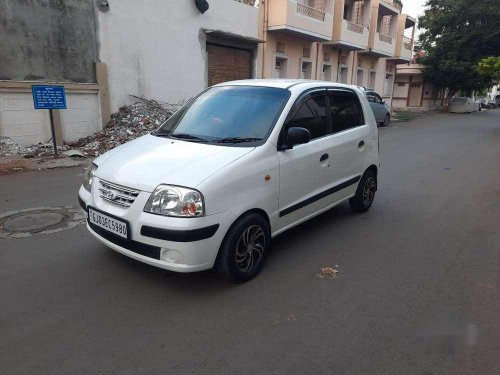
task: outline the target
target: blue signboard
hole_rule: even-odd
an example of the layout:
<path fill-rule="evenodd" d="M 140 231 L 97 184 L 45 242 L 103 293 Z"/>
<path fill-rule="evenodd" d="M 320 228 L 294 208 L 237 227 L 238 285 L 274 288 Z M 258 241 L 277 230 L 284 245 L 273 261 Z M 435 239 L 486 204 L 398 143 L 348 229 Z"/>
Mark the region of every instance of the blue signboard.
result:
<path fill-rule="evenodd" d="M 63 86 L 51 86 L 33 85 L 32 90 L 34 105 L 35 109 L 66 109 L 66 102 L 65 91 Z"/>

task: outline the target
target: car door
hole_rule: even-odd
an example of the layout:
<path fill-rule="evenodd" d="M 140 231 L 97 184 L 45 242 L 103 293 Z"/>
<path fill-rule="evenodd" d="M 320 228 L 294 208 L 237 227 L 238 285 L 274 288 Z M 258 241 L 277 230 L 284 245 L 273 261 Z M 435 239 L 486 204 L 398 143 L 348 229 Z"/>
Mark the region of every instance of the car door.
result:
<path fill-rule="evenodd" d="M 332 90 L 328 90 L 327 97 L 333 129 L 333 134 L 328 137 L 329 141 L 329 167 L 327 171 L 330 184 L 328 187 L 329 195 L 329 203 L 332 204 L 351 196 L 355 193 L 358 183 L 366 165 L 369 138 L 370 132 L 369 127 L 366 123 L 361 104 L 357 95 L 354 91 L 341 89 L 336 89 Z"/>
<path fill-rule="evenodd" d="M 377 122 L 379 122 L 379 118 L 380 114 L 379 113 L 379 109 L 376 102 L 375 96 L 371 93 L 366 93 L 366 96 L 371 108 L 373 112 Z"/>
<path fill-rule="evenodd" d="M 297 145 L 291 149 L 283 150 L 278 152 L 280 167 L 280 185 L 278 230 L 285 228 L 317 212 L 317 206 L 311 201 L 321 188 L 321 177 L 324 170 L 328 168 L 328 161 L 325 156 L 328 152 L 330 145 L 326 137 L 330 133 L 326 100 L 326 89 L 321 89 L 306 94 L 297 100 L 283 128 L 283 133 L 290 127 L 302 127 L 308 129 L 311 135 L 311 141 L 305 144 Z"/>

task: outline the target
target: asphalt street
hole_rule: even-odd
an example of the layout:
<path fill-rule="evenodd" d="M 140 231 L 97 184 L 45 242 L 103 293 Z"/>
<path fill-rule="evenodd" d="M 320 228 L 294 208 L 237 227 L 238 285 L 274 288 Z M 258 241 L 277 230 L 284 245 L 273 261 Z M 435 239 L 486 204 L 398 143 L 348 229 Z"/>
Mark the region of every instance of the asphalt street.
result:
<path fill-rule="evenodd" d="M 429 114 L 406 123 L 396 123 L 380 131 L 382 167 L 375 204 L 367 214 L 353 214 L 346 203 L 272 240 L 272 251 L 262 272 L 255 280 L 242 285 L 231 285 L 210 272 L 178 275 L 137 262 L 102 246 L 81 226 L 53 234 L 17 239 L 0 239 L 0 374 L 10 374 L 370 374 L 500 374 L 500 110 L 463 115 L 453 114 Z M 0 176 L 0 212 L 37 207 L 77 205 L 76 198 L 83 171 L 81 167 Z M 333 281 L 314 277 L 321 267 L 337 267 L 341 271 Z"/>

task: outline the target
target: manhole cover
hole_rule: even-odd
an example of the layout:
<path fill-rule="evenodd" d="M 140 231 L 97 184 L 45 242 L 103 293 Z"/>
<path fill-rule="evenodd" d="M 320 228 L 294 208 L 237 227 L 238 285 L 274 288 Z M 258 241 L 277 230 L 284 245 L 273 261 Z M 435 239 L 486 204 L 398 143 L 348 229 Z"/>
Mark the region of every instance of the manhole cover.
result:
<path fill-rule="evenodd" d="M 65 206 L 63 207 L 52 207 L 28 209 L 0 214 L 0 237 L 7 238 L 14 238 L 27 237 L 38 234 L 47 234 L 65 230 L 84 223 L 86 219 L 79 209 L 72 206 Z"/>

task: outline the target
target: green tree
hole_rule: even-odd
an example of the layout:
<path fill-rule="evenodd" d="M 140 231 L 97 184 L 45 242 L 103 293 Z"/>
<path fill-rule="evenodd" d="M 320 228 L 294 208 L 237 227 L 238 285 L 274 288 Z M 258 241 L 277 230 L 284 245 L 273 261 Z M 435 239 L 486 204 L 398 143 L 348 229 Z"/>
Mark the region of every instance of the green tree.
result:
<path fill-rule="evenodd" d="M 500 55 L 500 0 L 427 0 L 424 15 L 419 18 L 419 27 L 425 31 L 419 36 L 422 47 L 427 53 L 426 57 L 422 59 L 424 78 L 439 88 L 448 90 L 447 104 L 453 95 L 460 91 L 469 92 L 482 89 L 491 85 L 492 77 L 487 74 L 482 74 L 478 68 L 478 63 L 482 58 Z"/>
<path fill-rule="evenodd" d="M 494 57 L 488 57 L 483 59 L 479 61 L 478 66 L 478 71 L 483 75 L 491 78 L 496 83 L 500 83 L 500 56 L 496 56 Z"/>

